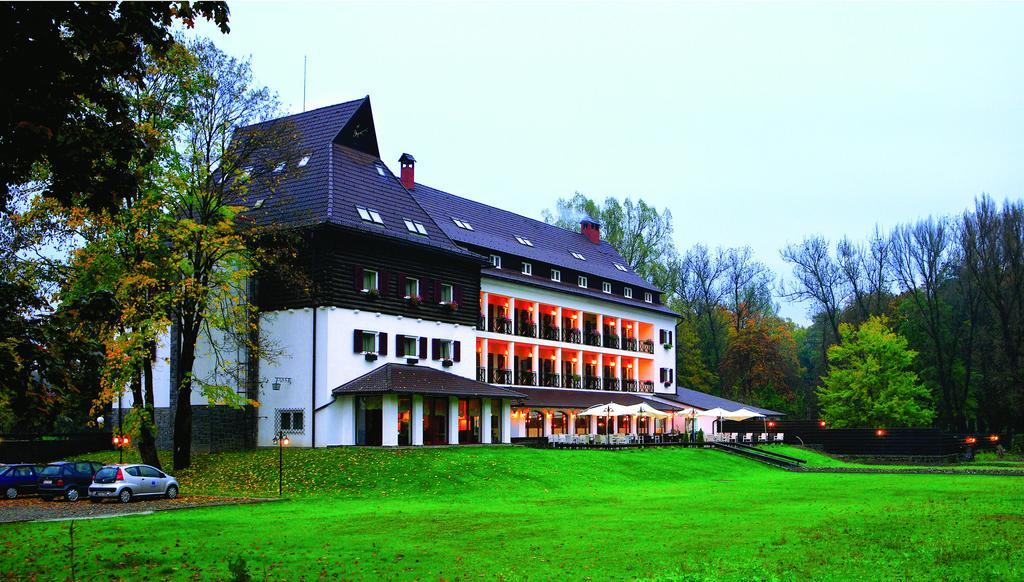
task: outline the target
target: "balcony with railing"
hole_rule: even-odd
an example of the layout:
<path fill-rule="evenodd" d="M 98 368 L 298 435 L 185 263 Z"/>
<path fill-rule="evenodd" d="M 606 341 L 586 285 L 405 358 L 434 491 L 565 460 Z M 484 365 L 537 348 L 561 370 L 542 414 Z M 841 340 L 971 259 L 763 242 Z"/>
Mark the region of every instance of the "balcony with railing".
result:
<path fill-rule="evenodd" d="M 542 332 L 542 339 L 553 341 L 562 341 L 562 336 L 560 328 L 556 326 L 544 326 Z"/>
<path fill-rule="evenodd" d="M 619 391 L 621 390 L 619 378 L 609 377 L 605 377 L 603 380 L 604 390 Z"/>
<path fill-rule="evenodd" d="M 601 334 L 591 331 L 586 331 L 583 335 L 584 344 L 592 346 L 599 347 L 602 345 Z M 653 346 L 651 352 L 653 355 Z"/>
<path fill-rule="evenodd" d="M 531 322 L 524 321 L 520 321 L 516 328 L 516 334 L 523 337 L 536 338 L 537 336 L 537 325 Z"/>
<path fill-rule="evenodd" d="M 515 385 L 528 386 L 536 386 L 536 373 L 532 371 L 521 370 L 517 372 L 515 380 Z"/>
<path fill-rule="evenodd" d="M 566 328 L 563 334 L 563 341 L 567 343 L 578 344 L 582 343 L 582 331 L 578 329 L 574 328 Z"/>
<path fill-rule="evenodd" d="M 500 368 L 491 368 L 489 374 L 490 377 L 489 382 L 493 384 L 499 384 L 508 385 L 512 384 L 512 370 Z"/>
<path fill-rule="evenodd" d="M 596 376 L 585 376 L 583 384 L 584 389 L 593 390 L 602 390 L 602 385 L 601 378 Z"/>
<path fill-rule="evenodd" d="M 649 393 L 654 393 L 654 382 L 649 380 L 641 383 L 639 391 Z"/>
<path fill-rule="evenodd" d="M 620 345 L 619 336 L 612 334 L 605 334 L 603 343 L 604 347 L 608 348 L 619 349 Z"/>
<path fill-rule="evenodd" d="M 640 353 L 654 354 L 654 343 L 651 339 L 647 339 L 640 342 Z"/>
<path fill-rule="evenodd" d="M 512 319 L 505 317 L 494 317 L 490 321 L 489 331 L 496 333 L 512 334 Z"/>
<path fill-rule="evenodd" d="M 486 367 L 481 367 L 477 366 L 477 381 L 479 382 L 488 383 L 488 371 Z"/>
<path fill-rule="evenodd" d="M 565 375 L 563 378 L 563 388 L 572 389 L 581 389 L 583 385 L 583 380 L 581 376 L 577 374 L 570 375 Z"/>
<path fill-rule="evenodd" d="M 559 374 L 550 373 L 542 374 L 541 381 L 542 386 L 547 387 L 553 388 L 557 388 L 561 386 L 561 380 Z"/>
<path fill-rule="evenodd" d="M 635 379 L 625 379 L 623 382 L 623 389 L 628 392 L 634 392 L 638 391 L 638 381 Z"/>
<path fill-rule="evenodd" d="M 637 339 L 633 337 L 625 337 L 622 341 L 622 349 L 635 352 L 639 351 L 639 344 Z"/>

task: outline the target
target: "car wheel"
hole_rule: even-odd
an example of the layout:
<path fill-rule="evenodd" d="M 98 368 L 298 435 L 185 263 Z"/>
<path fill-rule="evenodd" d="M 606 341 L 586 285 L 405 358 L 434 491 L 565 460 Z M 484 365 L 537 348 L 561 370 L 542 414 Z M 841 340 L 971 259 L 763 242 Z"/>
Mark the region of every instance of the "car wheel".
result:
<path fill-rule="evenodd" d="M 69 488 L 65 494 L 67 501 L 74 502 L 78 501 L 80 497 L 80 493 L 77 488 Z"/>
<path fill-rule="evenodd" d="M 5 490 L 5 495 L 7 499 L 15 499 L 18 495 L 18 490 L 14 487 L 10 487 Z"/>
<path fill-rule="evenodd" d="M 130 502 L 132 498 L 132 491 L 126 488 L 121 491 L 118 497 L 121 502 L 126 504 Z"/>
<path fill-rule="evenodd" d="M 175 499 L 178 495 L 178 490 L 177 486 L 171 485 L 166 489 L 166 497 L 169 499 Z"/>

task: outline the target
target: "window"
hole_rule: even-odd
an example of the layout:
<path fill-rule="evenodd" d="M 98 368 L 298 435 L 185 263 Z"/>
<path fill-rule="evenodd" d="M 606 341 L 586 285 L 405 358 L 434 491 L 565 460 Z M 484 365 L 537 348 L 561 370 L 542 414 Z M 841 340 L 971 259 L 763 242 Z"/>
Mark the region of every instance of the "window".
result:
<path fill-rule="evenodd" d="M 653 296 L 651 292 L 645 292 L 644 299 L 644 301 L 648 303 L 652 303 L 653 301 Z"/>
<path fill-rule="evenodd" d="M 522 265 L 522 274 L 527 275 L 532 275 L 532 264 L 525 261 Z"/>
<path fill-rule="evenodd" d="M 383 225 L 384 224 L 381 216 L 377 210 L 364 208 L 366 207 L 356 206 L 357 211 L 361 219 L 365 221 Z"/>
<path fill-rule="evenodd" d="M 455 224 L 459 227 L 468 230 L 475 230 L 469 222 L 459 219 L 453 217 L 452 219 Z"/>
<path fill-rule="evenodd" d="M 614 263 L 615 268 L 619 270 L 625 272 L 629 270 L 623 265 L 618 263 Z"/>
<path fill-rule="evenodd" d="M 300 409 L 277 409 L 277 420 L 278 430 L 287 434 L 302 434 L 304 431 L 304 411 Z"/>
<path fill-rule="evenodd" d="M 449 360 L 453 359 L 453 341 L 451 340 L 442 339 L 440 342 L 440 358 L 443 360 Z"/>
<path fill-rule="evenodd" d="M 276 165 L 273 171 L 274 173 L 278 173 L 282 172 L 285 168 L 285 162 L 280 162 L 280 163 Z"/>
<path fill-rule="evenodd" d="M 381 165 L 377 165 L 376 168 L 377 171 L 380 176 L 385 176 L 385 172 L 382 166 Z"/>
<path fill-rule="evenodd" d="M 449 284 L 442 283 L 441 288 L 441 297 L 440 302 L 445 304 L 449 304 L 454 302 L 454 290 L 453 285 Z"/>
<path fill-rule="evenodd" d="M 610 282 L 602 282 L 602 292 L 610 294 L 612 291 L 612 287 Z"/>
<path fill-rule="evenodd" d="M 298 167 L 303 167 L 308 164 L 309 161 L 311 156 L 309 155 L 305 155 L 300 159 L 298 163 Z"/>
<path fill-rule="evenodd" d="M 424 225 L 418 222 L 404 219 L 405 227 L 411 232 L 419 234 L 426 235 L 427 233 Z"/>
<path fill-rule="evenodd" d="M 419 280 L 415 278 L 405 278 L 405 297 L 408 298 L 419 297 L 420 293 Z"/>
<path fill-rule="evenodd" d="M 364 269 L 363 272 L 363 292 L 375 291 L 379 291 L 379 276 L 378 272 L 374 270 Z"/>
<path fill-rule="evenodd" d="M 632 288 L 626 287 L 624 289 L 624 297 L 629 298 L 633 298 L 633 292 Z"/>
<path fill-rule="evenodd" d="M 494 268 L 496 268 L 500 269 L 501 267 L 501 257 L 498 255 L 491 255 L 491 262 Z"/>
<path fill-rule="evenodd" d="M 532 247 L 534 246 L 532 242 L 528 239 L 524 238 L 520 236 L 516 236 L 517 241 L 521 244 Z"/>
<path fill-rule="evenodd" d="M 369 331 L 360 331 L 361 339 L 361 353 L 379 353 L 378 344 L 378 339 L 379 335 L 377 332 Z"/>
<path fill-rule="evenodd" d="M 561 273 L 560 271 L 556 269 L 552 269 L 551 272 L 551 280 L 555 282 L 561 282 Z"/>
<path fill-rule="evenodd" d="M 419 344 L 419 337 L 409 336 L 403 336 L 403 351 L 406 357 L 420 357 L 418 346 Z"/>
<path fill-rule="evenodd" d="M 580 260 L 586 260 L 584 256 L 580 253 L 579 252 L 571 251 L 572 256 L 577 259 Z"/>
<path fill-rule="evenodd" d="M 587 277 L 585 276 L 580 275 L 579 277 L 578 275 L 578 286 L 582 288 L 587 288 L 588 284 Z"/>

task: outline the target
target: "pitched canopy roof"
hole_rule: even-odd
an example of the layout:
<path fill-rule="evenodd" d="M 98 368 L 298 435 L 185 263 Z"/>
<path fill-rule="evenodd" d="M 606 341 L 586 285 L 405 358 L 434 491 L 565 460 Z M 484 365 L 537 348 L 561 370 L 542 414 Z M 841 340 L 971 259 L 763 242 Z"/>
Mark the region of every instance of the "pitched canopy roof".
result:
<path fill-rule="evenodd" d="M 423 366 L 394 363 L 388 363 L 333 389 L 333 394 L 406 393 L 477 397 L 512 398 L 523 398 L 521 393 L 453 374 L 445 371 Z"/>
<path fill-rule="evenodd" d="M 523 392 L 524 398 L 514 404 L 531 407 L 576 408 L 584 409 L 612 402 L 625 406 L 646 403 L 660 410 L 677 410 L 682 408 L 670 403 L 638 394 L 618 392 L 538 388 L 517 388 L 517 392 Z"/>
<path fill-rule="evenodd" d="M 703 410 L 709 410 L 716 407 L 731 411 L 743 408 L 757 412 L 766 416 L 779 417 L 786 415 L 781 412 L 765 409 L 698 391 L 682 387 L 676 387 L 676 394 L 663 394 L 658 396 L 667 399 L 677 401 L 687 406 Z"/>
<path fill-rule="evenodd" d="M 446 234 L 456 242 L 552 264 L 563 268 L 585 272 L 609 281 L 620 282 L 637 288 L 661 293 L 659 289 L 635 273 L 617 251 L 605 239 L 596 244 L 582 234 L 471 200 L 416 182 L 412 194 Z M 474 230 L 464 229 L 455 224 L 454 219 L 470 222 Z M 519 243 L 517 236 L 529 240 L 532 246 Z M 582 254 L 586 260 L 574 258 L 573 251 Z M 624 266 L 625 271 L 617 268 L 616 264 Z"/>

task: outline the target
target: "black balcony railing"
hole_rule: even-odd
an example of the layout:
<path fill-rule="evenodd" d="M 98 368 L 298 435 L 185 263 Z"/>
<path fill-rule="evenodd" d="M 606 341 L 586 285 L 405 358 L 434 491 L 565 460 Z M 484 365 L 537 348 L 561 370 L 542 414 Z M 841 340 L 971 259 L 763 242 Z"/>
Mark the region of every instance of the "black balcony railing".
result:
<path fill-rule="evenodd" d="M 647 339 L 649 340 L 643 340 L 640 344 L 640 352 L 651 354 L 655 353 L 654 352 L 654 341 Z"/>
<path fill-rule="evenodd" d="M 496 317 L 491 319 L 490 324 L 490 331 L 496 333 L 512 334 L 512 320 L 505 317 Z"/>
<path fill-rule="evenodd" d="M 623 349 L 629 351 L 638 351 L 638 342 L 636 338 L 628 337 L 623 338 Z"/>
<path fill-rule="evenodd" d="M 584 379 L 584 388 L 592 390 L 598 390 L 602 389 L 601 382 L 601 378 L 594 376 L 586 376 Z"/>
<path fill-rule="evenodd" d="M 560 374 L 550 374 L 542 374 L 542 385 L 545 387 L 550 387 L 555 388 L 560 387 Z"/>
<path fill-rule="evenodd" d="M 529 337 L 533 338 L 537 337 L 537 325 L 531 322 L 520 322 L 517 327 L 516 334 L 520 336 Z"/>
<path fill-rule="evenodd" d="M 641 383 L 640 391 L 650 393 L 654 392 L 654 381 L 645 381 Z"/>
<path fill-rule="evenodd" d="M 620 345 L 619 338 L 617 335 L 611 334 L 606 334 L 604 337 L 604 347 L 618 349 Z"/>
<path fill-rule="evenodd" d="M 601 347 L 601 334 L 592 331 L 588 331 L 584 333 L 584 343 L 588 345 Z M 653 354 L 653 343 L 651 353 Z"/>
<path fill-rule="evenodd" d="M 635 379 L 627 379 L 623 381 L 624 389 L 625 391 L 634 392 L 638 391 L 638 381 Z"/>
<path fill-rule="evenodd" d="M 572 375 L 568 375 L 563 378 L 563 387 L 571 389 L 582 389 L 582 378 L 576 374 Z"/>
<path fill-rule="evenodd" d="M 566 328 L 563 337 L 563 341 L 569 343 L 580 344 L 582 340 L 582 335 L 581 330 L 573 328 Z"/>
<path fill-rule="evenodd" d="M 487 382 L 488 380 L 487 367 L 477 367 L 477 381 L 482 382 Z"/>
<path fill-rule="evenodd" d="M 554 341 L 560 341 L 561 337 L 560 328 L 552 326 L 544 326 L 542 334 L 543 339 Z"/>
<path fill-rule="evenodd" d="M 620 391 L 620 380 L 617 378 L 603 378 L 604 390 Z"/>
<path fill-rule="evenodd" d="M 515 384 L 525 386 L 536 386 L 536 374 L 532 371 L 519 371 L 517 374 Z"/>
<path fill-rule="evenodd" d="M 499 369 L 495 368 L 490 370 L 490 383 L 499 384 L 506 384 L 504 385 L 512 384 L 512 371 L 509 369 Z"/>

